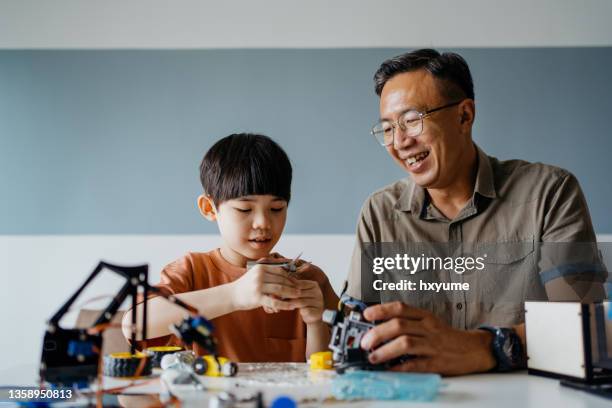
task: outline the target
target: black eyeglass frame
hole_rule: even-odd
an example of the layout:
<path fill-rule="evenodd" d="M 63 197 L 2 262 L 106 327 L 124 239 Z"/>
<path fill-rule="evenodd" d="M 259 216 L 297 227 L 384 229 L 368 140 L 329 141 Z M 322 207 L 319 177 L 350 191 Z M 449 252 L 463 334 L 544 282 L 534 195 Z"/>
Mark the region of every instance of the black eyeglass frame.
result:
<path fill-rule="evenodd" d="M 370 134 L 375 137 L 379 144 L 383 146 L 388 146 L 393 144 L 395 136 L 395 129 L 398 127 L 405 132 L 406 128 L 403 124 L 400 124 L 400 119 L 410 112 L 416 113 L 419 117 L 405 122 L 411 122 L 420 121 L 420 130 L 417 134 L 408 136 L 416 138 L 421 135 L 424 127 L 423 123 L 423 119 L 438 111 L 457 105 L 464 101 L 466 99 L 462 99 L 454 102 L 422 112 L 413 109 L 409 109 L 401 113 L 400 117 L 396 122 L 386 121 L 379 121 L 371 128 Z M 389 143 L 384 143 L 384 129 L 376 130 L 376 127 L 386 122 L 391 123 L 392 135 Z"/>

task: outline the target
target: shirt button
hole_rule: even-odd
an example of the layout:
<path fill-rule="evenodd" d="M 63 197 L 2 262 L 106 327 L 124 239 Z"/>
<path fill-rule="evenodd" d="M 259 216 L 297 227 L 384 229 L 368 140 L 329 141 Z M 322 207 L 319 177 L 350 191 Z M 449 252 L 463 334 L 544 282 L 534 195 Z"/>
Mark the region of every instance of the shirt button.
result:
<path fill-rule="evenodd" d="M 463 306 L 462 303 L 457 303 L 456 306 L 457 309 L 460 310 L 464 307 Z"/>

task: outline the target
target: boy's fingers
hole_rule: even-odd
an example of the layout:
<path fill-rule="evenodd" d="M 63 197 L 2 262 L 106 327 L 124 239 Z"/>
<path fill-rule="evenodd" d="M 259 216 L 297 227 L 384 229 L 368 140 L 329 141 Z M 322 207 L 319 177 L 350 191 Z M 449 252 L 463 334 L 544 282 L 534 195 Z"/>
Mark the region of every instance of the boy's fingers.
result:
<path fill-rule="evenodd" d="M 315 298 L 298 298 L 300 299 L 287 300 L 297 308 L 320 308 L 321 304 L 319 300 Z"/>
<path fill-rule="evenodd" d="M 267 264 L 269 265 L 261 265 L 262 268 L 266 274 L 271 274 L 286 277 L 290 279 L 296 280 L 292 278 L 289 278 L 286 271 L 280 266 L 271 265 Z"/>
<path fill-rule="evenodd" d="M 269 274 L 265 274 L 263 277 L 263 283 L 273 283 L 280 284 L 291 287 L 296 288 L 297 288 L 297 285 L 295 281 L 285 276 L 279 275 Z"/>
<path fill-rule="evenodd" d="M 296 268 L 297 266 L 296 272 L 300 273 L 306 270 L 310 267 L 311 263 L 312 262 L 307 261 L 299 260 L 296 263 Z"/>
<path fill-rule="evenodd" d="M 307 280 L 298 280 L 297 279 L 296 284 L 299 288 L 306 289 L 313 289 L 317 287 L 318 285 L 319 284 L 315 281 Z"/>
<path fill-rule="evenodd" d="M 282 298 L 300 298 L 300 290 L 298 289 L 283 285 L 272 283 L 264 283 L 262 286 L 262 292 L 268 295 L 275 295 Z"/>
<path fill-rule="evenodd" d="M 302 299 L 294 299 L 292 300 L 288 300 L 287 302 L 292 305 L 294 309 L 300 309 L 306 307 L 310 306 L 309 305 L 307 301 Z"/>
<path fill-rule="evenodd" d="M 280 300 L 282 299 L 276 299 L 270 296 L 264 295 L 262 301 L 262 306 L 278 311 L 279 310 L 294 310 L 295 306 L 291 302 Z"/>

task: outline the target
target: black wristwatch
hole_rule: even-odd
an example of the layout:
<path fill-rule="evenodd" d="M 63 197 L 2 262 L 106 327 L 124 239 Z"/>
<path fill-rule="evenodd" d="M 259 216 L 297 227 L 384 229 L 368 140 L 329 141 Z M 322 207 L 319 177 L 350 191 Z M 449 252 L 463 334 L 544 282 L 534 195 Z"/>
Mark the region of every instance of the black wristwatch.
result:
<path fill-rule="evenodd" d="M 492 347 L 492 352 L 497 364 L 493 371 L 504 372 L 525 367 L 525 358 L 522 344 L 520 338 L 513 329 L 509 328 L 496 327 L 483 325 L 477 328 L 488 331 L 493 334 Z"/>

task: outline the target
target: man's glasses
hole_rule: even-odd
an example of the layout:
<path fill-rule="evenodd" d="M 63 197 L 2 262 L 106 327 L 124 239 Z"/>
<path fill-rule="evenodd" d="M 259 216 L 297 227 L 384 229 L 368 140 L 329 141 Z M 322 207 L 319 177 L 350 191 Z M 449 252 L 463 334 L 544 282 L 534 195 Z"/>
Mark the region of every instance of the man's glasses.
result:
<path fill-rule="evenodd" d="M 423 132 L 423 119 L 427 117 L 435 112 L 457 105 L 464 100 L 460 100 L 452 103 L 422 112 L 415 110 L 409 110 L 401 114 L 396 123 L 384 120 L 379 122 L 373 126 L 370 133 L 374 136 L 381 145 L 388 146 L 392 144 L 394 140 L 395 129 L 398 127 L 409 137 L 417 137 Z"/>

